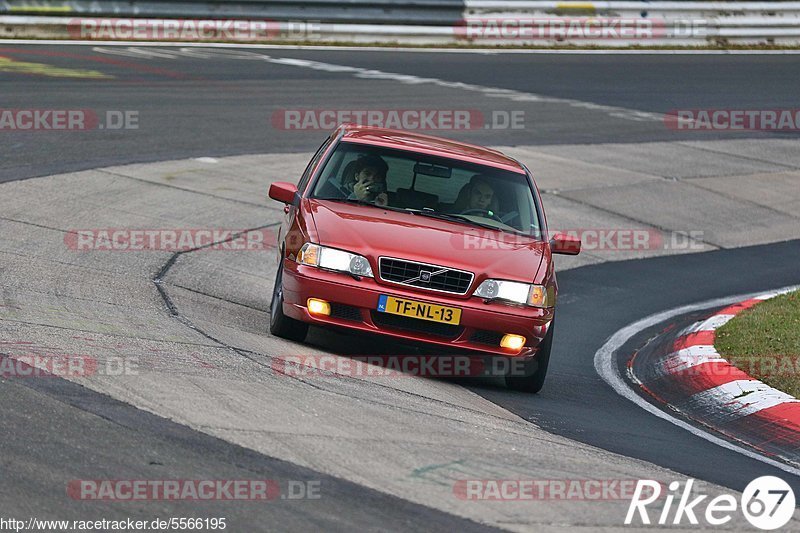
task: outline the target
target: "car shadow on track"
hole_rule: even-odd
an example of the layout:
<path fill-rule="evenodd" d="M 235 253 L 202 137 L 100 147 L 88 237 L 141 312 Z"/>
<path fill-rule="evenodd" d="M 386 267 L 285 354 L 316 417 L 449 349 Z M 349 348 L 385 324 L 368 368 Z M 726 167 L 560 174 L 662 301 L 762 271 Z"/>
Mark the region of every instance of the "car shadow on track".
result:
<path fill-rule="evenodd" d="M 495 362 L 496 358 L 483 356 L 469 351 L 411 343 L 403 343 L 387 337 L 366 333 L 315 327 L 311 327 L 304 345 L 314 347 L 357 362 L 362 362 L 377 368 L 364 368 L 358 365 L 350 367 L 354 377 L 364 378 L 389 376 L 403 374 L 403 377 L 410 377 L 450 383 L 472 388 L 505 389 L 504 377 L 500 374 L 504 367 Z"/>

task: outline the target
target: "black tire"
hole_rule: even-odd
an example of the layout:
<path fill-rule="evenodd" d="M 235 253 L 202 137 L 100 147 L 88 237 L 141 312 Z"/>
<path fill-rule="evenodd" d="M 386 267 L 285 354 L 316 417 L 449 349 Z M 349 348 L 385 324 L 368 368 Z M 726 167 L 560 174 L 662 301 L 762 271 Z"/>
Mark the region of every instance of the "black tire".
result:
<path fill-rule="evenodd" d="M 270 309 L 270 332 L 272 335 L 297 342 L 303 342 L 307 335 L 309 324 L 285 316 L 282 309 L 283 301 L 282 275 L 283 273 L 283 258 L 281 258 L 276 277 Z"/>
<path fill-rule="evenodd" d="M 505 376 L 505 382 L 507 387 L 514 390 L 535 394 L 541 390 L 544 384 L 547 373 L 552 345 L 554 326 L 554 321 L 551 323 L 547 333 L 541 343 L 536 357 L 530 361 L 529 373 L 522 376 Z"/>

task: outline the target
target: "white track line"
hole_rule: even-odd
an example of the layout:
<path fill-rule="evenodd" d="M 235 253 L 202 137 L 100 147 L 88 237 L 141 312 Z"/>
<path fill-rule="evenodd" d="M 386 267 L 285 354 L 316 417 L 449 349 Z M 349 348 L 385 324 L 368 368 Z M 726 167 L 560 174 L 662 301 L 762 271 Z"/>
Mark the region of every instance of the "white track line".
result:
<path fill-rule="evenodd" d="M 226 55 L 231 58 L 266 61 L 275 64 L 352 76 L 359 79 L 390 81 L 406 85 L 432 85 L 446 89 L 471 92 L 489 98 L 498 98 L 518 102 L 534 102 L 540 104 L 556 104 L 603 113 L 610 117 L 640 122 L 645 121 L 661 121 L 665 118 L 662 114 L 600 104 L 579 100 L 551 96 L 502 88 L 392 72 L 304 59 L 275 57 L 266 54 L 242 50 Z M 151 59 L 155 57 L 171 58 L 178 57 L 189 57 L 200 58 L 215 57 L 209 49 L 181 47 L 176 52 L 166 49 L 151 50 L 144 47 L 133 46 L 122 48 L 95 46 L 91 50 L 100 53 Z"/>
<path fill-rule="evenodd" d="M 594 361 L 596 371 L 616 392 L 650 413 L 712 443 L 800 477 L 800 469 L 785 464 L 736 445 L 674 417 L 650 403 L 636 393 L 624 380 L 618 369 L 616 353 L 627 341 L 641 331 L 679 315 L 713 307 L 719 307 L 739 302 L 763 294 L 763 290 L 758 292 L 716 299 L 680 307 L 651 315 L 629 325 L 613 334 L 595 354 Z M 800 286 L 790 286 L 778 290 L 785 291 L 798 289 Z"/>

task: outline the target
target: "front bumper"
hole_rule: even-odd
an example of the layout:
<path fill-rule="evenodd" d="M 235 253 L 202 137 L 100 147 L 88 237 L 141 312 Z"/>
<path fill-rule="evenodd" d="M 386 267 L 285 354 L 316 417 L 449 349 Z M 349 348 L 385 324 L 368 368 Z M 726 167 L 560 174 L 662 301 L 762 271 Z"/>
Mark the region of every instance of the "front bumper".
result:
<path fill-rule="evenodd" d="M 284 293 L 283 313 L 292 318 L 316 325 L 338 327 L 391 336 L 399 339 L 486 353 L 525 358 L 533 357 L 553 318 L 554 310 L 519 306 L 511 306 L 497 302 L 485 303 L 482 298 L 452 296 L 447 294 L 410 290 L 401 286 L 377 282 L 371 278 L 355 279 L 347 274 L 327 271 L 299 264 L 289 259 L 284 259 L 283 289 Z M 447 326 L 436 323 L 377 312 L 378 301 L 383 294 L 462 309 L 460 324 L 456 326 Z M 305 305 L 309 298 L 317 298 L 331 302 L 332 312 L 330 316 L 311 315 Z M 503 334 L 518 334 L 526 337 L 525 347 L 517 351 L 501 348 L 499 341 Z"/>

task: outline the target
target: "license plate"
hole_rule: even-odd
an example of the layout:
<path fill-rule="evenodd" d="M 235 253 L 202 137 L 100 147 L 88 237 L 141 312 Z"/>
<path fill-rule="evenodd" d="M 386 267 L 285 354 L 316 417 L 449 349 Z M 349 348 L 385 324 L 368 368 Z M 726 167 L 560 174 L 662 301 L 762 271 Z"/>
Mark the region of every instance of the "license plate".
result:
<path fill-rule="evenodd" d="M 410 317 L 431 321 L 456 325 L 460 324 L 461 309 L 431 304 L 384 295 L 380 295 L 377 310 L 381 312 Z"/>

